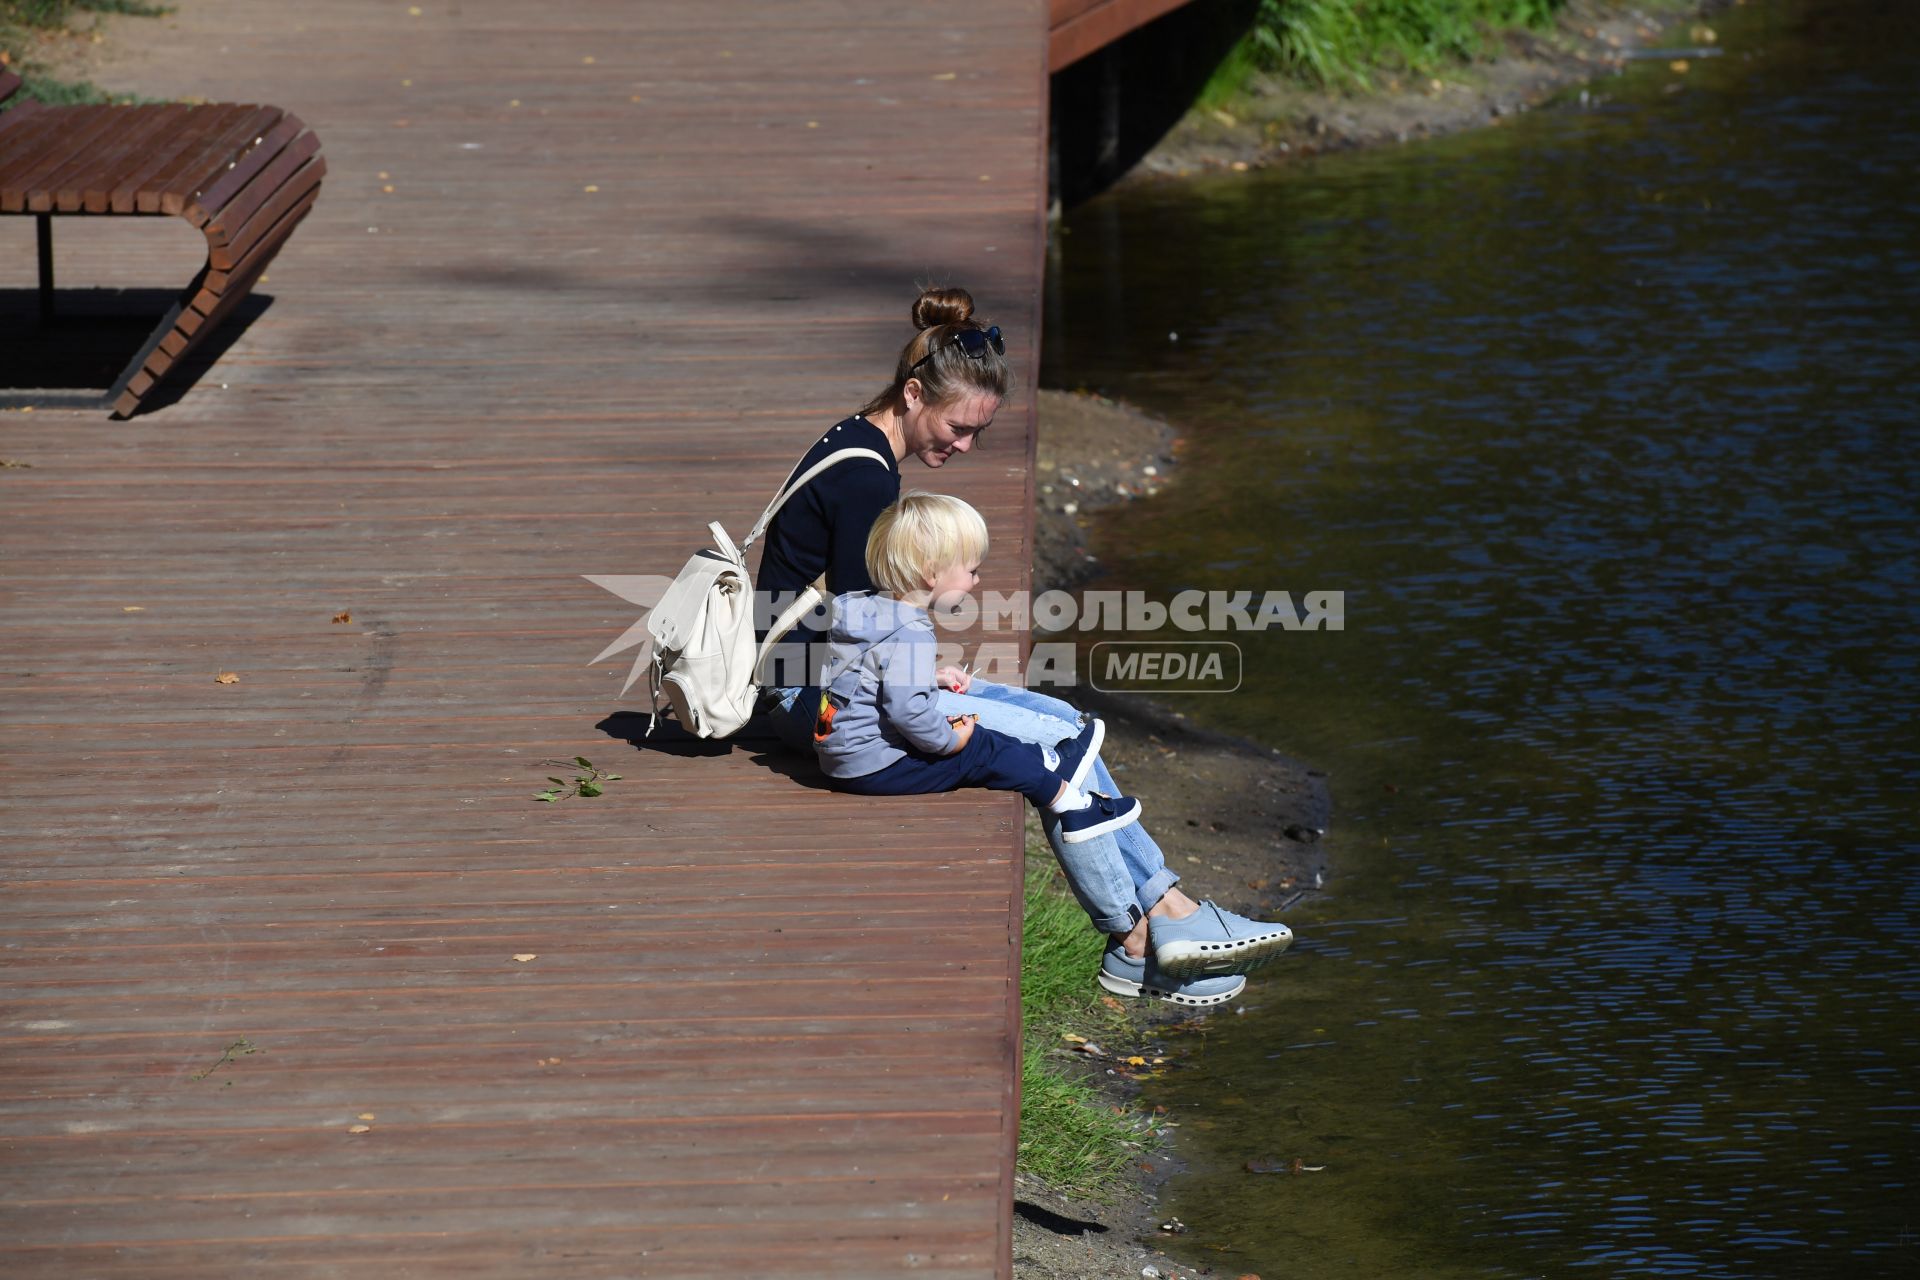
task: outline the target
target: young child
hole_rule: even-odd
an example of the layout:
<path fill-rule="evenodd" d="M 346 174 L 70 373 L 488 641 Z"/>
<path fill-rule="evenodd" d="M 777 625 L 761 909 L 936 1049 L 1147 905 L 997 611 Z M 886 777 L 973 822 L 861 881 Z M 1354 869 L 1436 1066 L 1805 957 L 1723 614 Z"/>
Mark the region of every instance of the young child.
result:
<path fill-rule="evenodd" d="M 952 610 L 974 589 L 989 540 L 985 522 L 970 504 L 951 496 L 912 491 L 881 512 L 871 528 L 865 551 L 866 568 L 880 591 L 848 593 L 835 597 L 826 659 L 820 672 L 821 704 L 814 738 L 819 761 L 837 789 L 868 795 L 930 794 L 971 786 L 1022 792 L 1036 807 L 1061 815 L 1061 839 L 1078 843 L 1138 821 L 1141 809 L 1138 799 L 1087 792 L 1082 786 L 1102 742 L 1105 728 L 1097 718 L 1050 750 L 980 726 L 974 716 L 947 719 L 937 709 L 936 642 L 929 610 Z"/>

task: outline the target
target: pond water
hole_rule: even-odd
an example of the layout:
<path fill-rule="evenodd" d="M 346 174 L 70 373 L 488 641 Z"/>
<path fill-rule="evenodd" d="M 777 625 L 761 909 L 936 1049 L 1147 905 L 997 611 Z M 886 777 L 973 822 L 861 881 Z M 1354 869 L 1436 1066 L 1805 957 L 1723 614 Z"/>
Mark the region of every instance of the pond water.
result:
<path fill-rule="evenodd" d="M 1722 1277 L 1920 1275 L 1920 813 L 1920 475 L 1914 394 L 1920 346 L 1920 5 L 1864 0 L 1757 0 L 1716 20 L 1723 57 L 1641 63 L 1561 106 L 1454 139 L 1111 194 L 1070 213 L 1051 268 L 1045 382 L 1115 393 L 1175 420 L 1187 434 L 1178 483 L 1160 497 L 1101 515 L 1094 537 L 1112 588 L 1344 591 L 1343 631 L 1245 633 L 1242 690 L 1169 700 L 1201 720 L 1272 743 L 1328 769 L 1336 802 L 1328 888 L 1293 906 L 1294 953 L 1256 976 L 1240 1015 L 1211 1017 L 1179 1069 L 1146 1087 L 1181 1123 L 1192 1166 L 1165 1206 L 1191 1227 L 1172 1247 L 1215 1273 L 1301 1277 L 1647 1275 Z M 1246 1163 L 1296 1159 L 1323 1172 L 1254 1174 Z"/>

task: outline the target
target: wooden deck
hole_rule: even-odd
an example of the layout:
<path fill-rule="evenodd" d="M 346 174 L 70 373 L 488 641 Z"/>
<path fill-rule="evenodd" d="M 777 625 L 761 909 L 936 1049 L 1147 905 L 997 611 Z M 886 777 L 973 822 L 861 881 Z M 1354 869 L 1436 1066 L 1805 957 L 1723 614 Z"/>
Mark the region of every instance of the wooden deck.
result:
<path fill-rule="evenodd" d="M 838 798 L 756 750 L 683 756 L 628 745 L 621 663 L 587 664 L 633 615 L 580 574 L 672 572 L 716 517 L 741 530 L 812 434 L 865 399 L 891 368 L 917 278 L 965 282 L 1020 347 L 1022 384 L 976 456 L 937 479 L 984 507 L 995 537 L 988 587 L 1024 584 L 1040 260 L 1047 10 L 1030 0 L 941 5 L 550 0 L 382 1 L 179 0 L 175 17 L 128 23 L 98 79 L 153 96 L 283 103 L 324 136 L 332 174 L 316 210 L 255 291 L 271 302 L 175 401 L 121 424 L 92 409 L 0 413 L 0 587 L 6 817 L 0 1272 L 10 1277 L 431 1276 L 1006 1276 L 1016 1098 L 1019 801 L 981 792 L 917 802 Z M 158 260 L 201 252 L 190 228 L 104 223 L 61 239 L 63 288 L 148 282 Z M 626 775 L 600 799 L 533 804 L 545 757 L 582 755 Z M 31 219 L 0 243 L 0 295 L 34 288 Z"/>

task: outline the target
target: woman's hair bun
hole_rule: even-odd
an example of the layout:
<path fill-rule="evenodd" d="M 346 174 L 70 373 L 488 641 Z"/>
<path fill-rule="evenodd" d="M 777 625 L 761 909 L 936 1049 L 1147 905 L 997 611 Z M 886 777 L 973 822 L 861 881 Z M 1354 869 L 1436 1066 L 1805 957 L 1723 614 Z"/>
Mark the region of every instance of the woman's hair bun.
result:
<path fill-rule="evenodd" d="M 973 316 L 974 304 L 970 293 L 961 288 L 927 287 L 919 296 L 912 306 L 912 320 L 917 330 L 925 330 L 943 325 L 957 325 L 966 323 Z"/>

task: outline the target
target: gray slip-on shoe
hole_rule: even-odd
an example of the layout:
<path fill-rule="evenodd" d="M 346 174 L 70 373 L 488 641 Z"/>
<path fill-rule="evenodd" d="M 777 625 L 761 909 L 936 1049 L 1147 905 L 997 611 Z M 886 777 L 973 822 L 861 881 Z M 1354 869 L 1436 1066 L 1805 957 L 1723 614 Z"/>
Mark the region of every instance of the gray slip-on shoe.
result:
<path fill-rule="evenodd" d="M 1152 997 L 1184 1007 L 1206 1007 L 1227 1003 L 1239 995 L 1247 984 L 1244 976 L 1234 975 L 1183 980 L 1164 974 L 1146 957 L 1129 957 L 1120 942 L 1111 942 L 1103 955 L 1097 982 L 1108 992 L 1131 998 Z"/>
<path fill-rule="evenodd" d="M 1163 916 L 1149 916 L 1149 941 L 1159 969 L 1170 976 L 1185 978 L 1248 972 L 1282 953 L 1291 943 L 1293 934 L 1286 925 L 1250 920 L 1205 900 L 1190 916 L 1176 920 Z"/>

